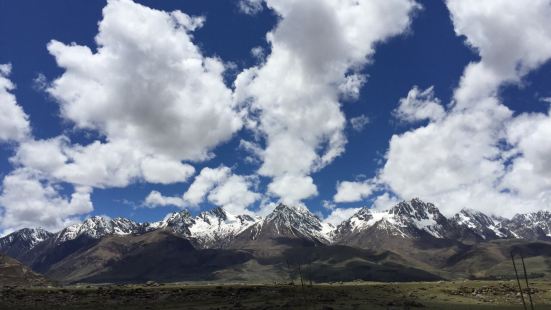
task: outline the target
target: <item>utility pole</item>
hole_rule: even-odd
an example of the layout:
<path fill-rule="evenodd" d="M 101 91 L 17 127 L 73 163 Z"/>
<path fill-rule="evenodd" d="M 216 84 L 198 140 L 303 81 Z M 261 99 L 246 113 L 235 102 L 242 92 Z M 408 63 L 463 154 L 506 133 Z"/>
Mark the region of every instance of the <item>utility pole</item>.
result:
<path fill-rule="evenodd" d="M 523 294 L 522 288 L 521 286 L 519 277 L 514 258 L 514 254 L 512 250 L 511 252 L 511 257 L 515 273 L 518 286 L 524 309 L 527 310 L 527 308 Z"/>

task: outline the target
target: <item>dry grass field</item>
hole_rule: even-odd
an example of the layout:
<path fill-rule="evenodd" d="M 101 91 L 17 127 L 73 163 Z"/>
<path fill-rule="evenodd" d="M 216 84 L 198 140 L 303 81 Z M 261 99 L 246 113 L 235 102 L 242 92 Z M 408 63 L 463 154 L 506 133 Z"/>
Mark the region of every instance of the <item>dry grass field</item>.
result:
<path fill-rule="evenodd" d="M 172 284 L 84 286 L 74 286 L 58 288 L 28 288 L 6 287 L 0 293 L 0 309 L 191 309 L 365 309 L 523 309 L 515 281 L 456 281 L 451 282 L 379 283 L 356 282 L 348 283 L 316 284 L 312 286 L 290 285 L 204 285 Z M 532 281 L 532 296 L 536 309 L 551 309 L 551 282 Z"/>

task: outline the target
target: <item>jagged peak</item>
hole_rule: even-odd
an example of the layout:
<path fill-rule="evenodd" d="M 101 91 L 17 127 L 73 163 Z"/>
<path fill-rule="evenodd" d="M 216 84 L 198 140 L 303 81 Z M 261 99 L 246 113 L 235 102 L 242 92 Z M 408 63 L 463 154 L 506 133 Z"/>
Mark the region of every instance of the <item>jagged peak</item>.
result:
<path fill-rule="evenodd" d="M 418 198 L 414 198 L 409 201 L 402 201 L 388 210 L 388 213 L 391 214 L 401 216 L 413 216 L 417 218 L 427 218 L 429 214 L 440 216 L 443 216 L 435 205 L 431 203 L 427 203 L 423 201 Z"/>
<path fill-rule="evenodd" d="M 485 213 L 481 211 L 470 208 L 464 208 L 454 216 L 455 219 L 468 218 L 470 218 L 479 222 L 482 224 L 487 225 L 495 225 L 496 223 L 501 221 L 492 216 L 490 216 Z"/>
<path fill-rule="evenodd" d="M 299 205 L 288 205 L 281 203 L 276 206 L 276 207 L 271 213 L 266 216 L 265 221 L 271 221 L 277 218 L 283 217 L 289 220 L 297 220 L 294 218 L 304 218 L 315 219 L 320 222 L 322 221 L 315 215 L 309 211 L 306 207 Z"/>
<path fill-rule="evenodd" d="M 351 217 L 354 217 L 363 220 L 368 220 L 373 217 L 373 212 L 371 208 L 367 207 L 364 207 L 362 208 Z"/>
<path fill-rule="evenodd" d="M 54 234 L 42 228 L 38 227 L 39 228 L 23 228 L 19 230 L 13 232 L 0 239 L 8 240 L 9 243 L 17 239 L 29 241 L 33 244 L 40 242 L 48 238 Z"/>
<path fill-rule="evenodd" d="M 217 219 L 219 221 L 224 221 L 228 219 L 228 215 L 230 215 L 221 207 L 217 207 L 210 210 L 201 212 L 197 217 L 209 222 L 209 218 L 213 217 Z"/>

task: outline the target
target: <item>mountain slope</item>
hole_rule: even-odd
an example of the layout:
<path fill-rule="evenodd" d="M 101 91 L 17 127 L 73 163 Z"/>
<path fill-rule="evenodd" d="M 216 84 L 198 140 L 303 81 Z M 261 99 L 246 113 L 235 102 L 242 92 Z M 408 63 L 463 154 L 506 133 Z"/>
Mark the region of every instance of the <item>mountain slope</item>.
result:
<path fill-rule="evenodd" d="M 515 238 L 530 240 L 551 240 L 551 212 L 547 211 L 540 211 L 526 214 L 517 214 L 511 220 L 505 219 L 500 224 L 501 227 L 510 231 Z"/>
<path fill-rule="evenodd" d="M 328 244 L 331 241 L 329 235 L 332 227 L 323 222 L 304 207 L 298 206 L 288 206 L 280 203 L 273 211 L 262 220 L 247 228 L 237 235 L 231 245 L 232 248 L 265 248 L 271 246 L 289 244 L 318 245 Z"/>
<path fill-rule="evenodd" d="M 59 243 L 75 239 L 81 236 L 85 236 L 96 239 L 109 235 L 124 235 L 135 234 L 144 232 L 144 227 L 140 224 L 124 218 L 119 218 L 111 219 L 99 216 L 93 216 L 80 223 L 72 225 L 64 229 L 55 235 L 56 242 Z"/>
<path fill-rule="evenodd" d="M 338 242 L 350 244 L 359 243 L 360 246 L 363 241 L 370 243 L 383 242 L 385 240 L 375 240 L 378 238 L 386 239 L 391 238 L 414 239 L 425 240 L 429 241 L 435 239 L 460 239 L 466 234 L 458 228 L 453 222 L 444 217 L 436 207 L 432 204 L 423 202 L 418 199 L 414 199 L 408 202 L 404 201 L 386 211 L 373 211 L 368 208 L 363 208 L 349 219 L 340 224 L 335 231 L 335 238 Z"/>
<path fill-rule="evenodd" d="M 122 236 L 113 235 L 103 239 L 92 247 L 85 250 L 78 251 L 52 266 L 46 274 L 52 278 L 65 282 L 144 282 L 149 280 L 162 281 L 205 280 L 214 278 L 213 272 L 234 265 L 243 263 L 251 258 L 251 254 L 241 251 L 219 250 L 196 250 L 189 241 L 165 230 L 157 230 L 140 235 Z"/>
<path fill-rule="evenodd" d="M 35 247 L 36 245 L 53 236 L 53 234 L 47 231 L 40 228 L 28 229 L 30 228 L 25 228 L 18 231 L 12 233 L 0 239 L 0 252 L 5 254 L 16 259 L 20 258 L 26 253 Z"/>
<path fill-rule="evenodd" d="M 237 215 L 237 216 L 230 214 L 221 208 L 216 208 L 209 211 L 203 212 L 195 218 L 195 223 L 190 228 L 191 236 L 201 248 L 225 248 L 231 243 L 236 236 L 251 226 L 260 221 L 260 219 L 245 215 Z"/>
<path fill-rule="evenodd" d="M 478 235 L 481 239 L 486 240 L 490 240 L 504 238 L 510 238 L 514 235 L 506 228 L 499 225 L 495 220 L 481 212 L 475 210 L 469 209 L 463 209 L 452 218 L 450 219 L 458 225 L 469 229 Z"/>
<path fill-rule="evenodd" d="M 18 261 L 12 258 L 5 255 L 0 254 L 0 287 L 11 286 L 41 286 L 52 285 L 53 282 L 38 274 L 34 272 L 29 268 Z"/>
<path fill-rule="evenodd" d="M 260 220 L 247 215 L 235 215 L 231 214 L 219 206 L 209 211 L 205 211 L 194 217 L 186 210 L 170 214 L 161 221 L 149 224 L 145 230 L 165 229 L 188 239 L 192 241 L 195 246 L 201 248 L 223 248 L 228 246 L 237 235 Z"/>

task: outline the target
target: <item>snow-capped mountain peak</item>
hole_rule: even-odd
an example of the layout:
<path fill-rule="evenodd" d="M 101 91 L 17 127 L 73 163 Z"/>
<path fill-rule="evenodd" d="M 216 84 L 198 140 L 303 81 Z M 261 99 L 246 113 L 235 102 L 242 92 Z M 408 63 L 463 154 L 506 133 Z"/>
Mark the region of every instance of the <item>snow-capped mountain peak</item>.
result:
<path fill-rule="evenodd" d="M 81 236 L 86 236 L 97 239 L 107 235 L 125 235 L 137 233 L 141 231 L 141 225 L 125 218 L 119 218 L 111 219 L 100 216 L 93 216 L 80 223 L 69 226 L 58 233 L 56 238 L 58 242 L 63 242 L 76 239 Z"/>
<path fill-rule="evenodd" d="M 505 220 L 500 223 L 500 226 L 509 229 L 515 238 L 532 239 L 551 239 L 551 212 L 547 211 L 538 211 L 536 212 L 522 214 L 518 214 L 509 220 Z"/>
<path fill-rule="evenodd" d="M 167 214 L 164 219 L 158 222 L 147 224 L 146 228 L 147 230 L 164 229 L 168 229 L 174 232 L 183 236 L 189 236 L 190 234 L 189 227 L 193 225 L 195 221 L 189 211 L 185 210 L 181 211 Z"/>
<path fill-rule="evenodd" d="M 17 242 L 23 244 L 26 248 L 31 249 L 37 244 L 47 239 L 53 235 L 53 234 L 41 228 L 24 228 L 14 232 L 0 239 L 0 249 L 1 249 L 8 245 L 12 245 Z"/>
<path fill-rule="evenodd" d="M 366 207 L 361 209 L 349 219 L 340 224 L 336 229 L 336 237 L 342 239 L 349 235 L 360 233 L 369 229 L 374 229 L 385 232 L 390 235 L 398 236 L 408 238 L 416 237 L 420 231 L 427 233 L 436 238 L 443 238 L 447 224 L 447 220 L 433 204 L 423 202 L 417 198 L 410 201 L 403 201 L 391 208 L 385 211 L 375 211 Z"/>
<path fill-rule="evenodd" d="M 483 239 L 488 240 L 486 239 L 504 238 L 510 235 L 510 232 L 502 227 L 500 227 L 496 221 L 489 216 L 479 211 L 471 209 L 464 208 L 454 216 L 451 220 L 458 224 L 458 225 L 466 227 L 478 235 Z"/>
<path fill-rule="evenodd" d="M 277 236 L 296 237 L 325 243 L 330 241 L 330 232 L 334 229 L 331 225 L 323 222 L 306 208 L 302 206 L 290 206 L 283 204 L 279 204 L 270 214 L 265 217 L 263 221 L 257 224 L 256 235 L 258 235 L 264 230 L 270 230 L 270 235 Z"/>
<path fill-rule="evenodd" d="M 194 222 L 189 228 L 191 237 L 202 247 L 220 247 L 228 243 L 238 234 L 261 220 L 260 218 L 254 218 L 248 215 L 234 215 L 219 207 L 208 211 L 203 212 L 194 218 Z"/>

